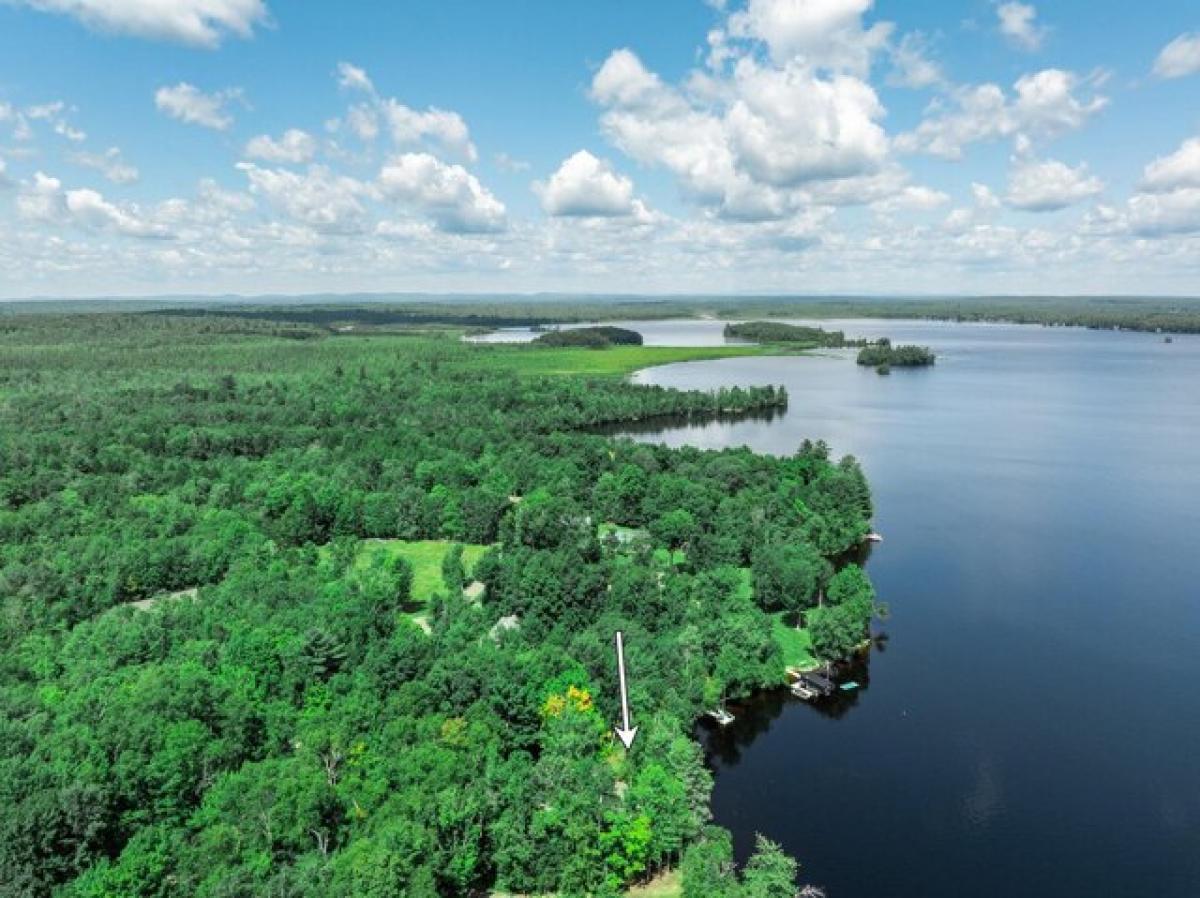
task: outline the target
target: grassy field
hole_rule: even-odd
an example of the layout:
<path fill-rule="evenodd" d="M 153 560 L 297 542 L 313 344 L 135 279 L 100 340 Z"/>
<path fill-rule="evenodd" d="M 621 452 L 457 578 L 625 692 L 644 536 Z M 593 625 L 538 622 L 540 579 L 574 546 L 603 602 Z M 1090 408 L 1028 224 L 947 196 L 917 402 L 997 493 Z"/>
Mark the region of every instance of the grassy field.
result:
<path fill-rule="evenodd" d="M 391 557 L 404 557 L 413 568 L 412 601 L 424 604 L 435 594 L 447 590 L 442 577 L 441 567 L 443 559 L 453 543 L 445 540 L 411 541 L 388 539 L 364 539 L 355 563 L 364 566 L 378 553 L 386 553 Z M 467 544 L 464 548 L 463 563 L 469 579 L 474 566 L 487 549 L 487 546 Z"/>
<path fill-rule="evenodd" d="M 779 355 L 786 351 L 779 347 L 762 345 L 691 347 L 617 346 L 604 349 L 549 348 L 526 345 L 479 345 L 478 356 L 465 362 L 466 367 L 477 366 L 491 370 L 506 369 L 529 376 L 567 375 L 582 376 L 624 376 L 643 368 L 679 362 L 762 355 Z"/>
<path fill-rule="evenodd" d="M 682 876 L 679 870 L 672 870 L 660 875 L 647 884 L 633 887 L 626 892 L 628 898 L 678 898 L 682 893 Z"/>
<path fill-rule="evenodd" d="M 820 662 L 813 654 L 811 635 L 807 629 L 798 629 L 783 620 L 783 613 L 773 615 L 775 639 L 783 649 L 785 666 L 805 669 L 816 668 Z"/>

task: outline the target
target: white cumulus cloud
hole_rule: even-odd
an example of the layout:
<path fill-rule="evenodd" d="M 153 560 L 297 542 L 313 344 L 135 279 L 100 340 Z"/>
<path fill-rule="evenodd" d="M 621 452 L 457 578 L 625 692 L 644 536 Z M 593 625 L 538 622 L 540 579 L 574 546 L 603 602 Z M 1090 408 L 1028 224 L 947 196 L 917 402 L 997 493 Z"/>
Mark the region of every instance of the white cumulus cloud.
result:
<path fill-rule="evenodd" d="M 228 33 L 243 38 L 250 38 L 255 27 L 267 23 L 268 11 L 262 0 L 7 0 L 12 3 L 45 12 L 69 15 L 92 29 L 154 39 L 164 39 L 214 49 Z"/>
<path fill-rule="evenodd" d="M 1200 137 L 1187 139 L 1176 152 L 1154 160 L 1145 167 L 1140 187 L 1144 192 L 1162 193 L 1184 188 L 1200 188 Z"/>
<path fill-rule="evenodd" d="M 729 76 L 694 76 L 677 88 L 647 69 L 630 49 L 614 51 L 593 77 L 591 97 L 604 108 L 601 123 L 605 134 L 618 148 L 641 163 L 663 166 L 676 176 L 684 193 L 699 204 L 715 207 L 724 218 L 761 221 L 786 216 L 808 200 L 797 191 L 821 189 L 823 182 L 858 182 L 882 170 L 888 151 L 888 137 L 878 122 L 885 110 L 868 83 L 848 74 L 822 75 L 795 59 L 779 65 L 759 61 L 752 53 L 740 56 Z"/>
<path fill-rule="evenodd" d="M 336 173 L 325 166 L 312 165 L 303 174 L 292 170 L 265 168 L 251 162 L 241 162 L 236 165 L 247 177 L 252 193 L 263 197 L 272 208 L 319 232 L 331 234 L 358 234 L 364 229 L 367 216 L 363 200 L 373 194 L 370 186 L 356 179 Z"/>
<path fill-rule="evenodd" d="M 1092 197 L 1101 192 L 1104 186 L 1101 180 L 1088 172 L 1086 164 L 1073 167 L 1056 160 L 1035 161 L 1031 160 L 1019 160 L 1011 172 L 1008 190 L 1005 198 L 1008 206 L 1025 211 L 1045 212 L 1058 210 Z"/>
<path fill-rule="evenodd" d="M 483 233 L 503 230 L 506 225 L 506 207 L 480 183 L 477 178 L 461 165 L 446 163 L 427 153 L 404 153 L 391 158 L 383 167 L 379 176 L 379 186 L 385 197 L 410 206 L 433 219 L 442 230 L 451 233 Z"/>
<path fill-rule="evenodd" d="M 906 152 L 922 152 L 948 159 L 961 159 L 966 146 L 972 143 L 1009 138 L 1050 138 L 1078 129 L 1108 105 L 1107 98 L 1099 95 L 1081 96 L 1082 91 L 1095 85 L 1097 78 L 1082 79 L 1074 73 L 1058 69 L 1047 69 L 1020 77 L 1015 83 L 1013 95 L 1009 96 L 1000 86 L 990 83 L 958 87 L 951 94 L 951 105 L 940 99 L 930 104 L 916 130 L 899 135 L 895 141 L 896 148 Z"/>
<path fill-rule="evenodd" d="M 865 28 L 861 17 L 873 7 L 873 0 L 749 0 L 745 9 L 729 16 L 727 31 L 731 37 L 762 41 L 767 45 L 772 59 L 781 64 L 795 59 L 809 66 L 845 70 L 865 77 L 872 55 L 884 47 L 892 30 L 891 23 L 878 23 Z"/>
<path fill-rule="evenodd" d="M 227 108 L 229 102 L 240 96 L 240 90 L 228 90 L 215 93 L 207 93 L 186 82 L 181 82 L 177 85 L 160 87 L 155 93 L 155 106 L 165 114 L 180 121 L 217 130 L 227 130 L 234 120 Z"/>
<path fill-rule="evenodd" d="M 292 128 L 287 130 L 277 140 L 268 135 L 259 135 L 251 139 L 245 147 L 244 155 L 249 158 L 263 159 L 270 162 L 298 164 L 308 162 L 314 157 L 317 147 L 315 139 L 304 130 Z"/>
<path fill-rule="evenodd" d="M 598 158 L 586 150 L 581 150 L 566 159 L 546 182 L 535 184 L 535 190 L 540 197 L 543 209 L 552 216 L 621 216 L 630 214 L 634 210 L 633 183 L 631 179 L 614 171 L 609 161 Z"/>
<path fill-rule="evenodd" d="M 1175 78 L 1200 73 L 1200 33 L 1186 33 L 1180 35 L 1164 47 L 1156 59 L 1154 66 L 1154 73 L 1162 78 Z"/>
<path fill-rule="evenodd" d="M 134 204 L 118 205 L 107 200 L 97 191 L 86 188 L 65 190 L 60 180 L 37 171 L 31 184 L 26 184 L 17 200 L 18 214 L 25 219 L 51 225 L 72 224 L 86 229 L 98 231 L 108 230 L 127 236 L 142 238 L 161 238 L 171 236 L 169 229 L 145 215 Z"/>

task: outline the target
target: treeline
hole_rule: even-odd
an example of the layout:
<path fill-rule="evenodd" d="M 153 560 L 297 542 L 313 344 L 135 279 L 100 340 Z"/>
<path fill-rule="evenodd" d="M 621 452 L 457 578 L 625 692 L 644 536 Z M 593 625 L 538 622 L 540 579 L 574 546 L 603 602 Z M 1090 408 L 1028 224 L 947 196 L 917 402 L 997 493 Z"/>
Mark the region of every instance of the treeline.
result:
<path fill-rule="evenodd" d="M 858 340 L 847 341 L 843 331 L 827 331 L 821 328 L 797 325 L 781 322 L 759 321 L 726 323 L 723 331 L 725 337 L 745 340 L 762 343 L 799 343 L 818 347 L 839 348 L 850 346 L 863 345 L 864 341 Z"/>
<path fill-rule="evenodd" d="M 555 347 L 605 348 L 616 345 L 643 345 L 643 336 L 634 330 L 611 326 L 593 326 L 595 327 L 573 328 L 547 331 L 534 339 L 533 344 Z"/>
<path fill-rule="evenodd" d="M 682 865 L 686 894 L 792 898 L 795 864 L 766 842 L 742 874 L 732 873 L 727 835 L 709 827 L 710 776 L 690 729 L 700 710 L 783 678 L 773 614 L 804 615 L 824 654 L 835 658 L 863 636 L 875 602 L 864 574 L 834 562 L 864 537 L 873 510 L 858 463 L 807 442 L 788 458 L 648 446 L 587 433 L 583 427 L 668 413 L 705 414 L 787 401 L 782 389 L 684 393 L 608 379 L 523 377 L 513 366 L 532 356 L 444 339 L 391 336 L 293 341 L 268 334 L 214 334 L 207 319 L 131 315 L 91 329 L 89 319 L 37 319 L 0 335 L 0 896 L 39 898 L 267 895 L 402 898 L 507 892 L 612 895 L 668 866 Z M 358 563 L 368 536 L 490 545 L 472 572 L 486 591 L 465 593 L 450 551 L 440 593 L 414 618 L 411 570 L 402 562 Z M 610 733 L 618 714 L 611 634 L 624 630 L 640 735 L 627 754 Z M 630 540 L 601 537 L 601 522 L 628 528 Z"/>

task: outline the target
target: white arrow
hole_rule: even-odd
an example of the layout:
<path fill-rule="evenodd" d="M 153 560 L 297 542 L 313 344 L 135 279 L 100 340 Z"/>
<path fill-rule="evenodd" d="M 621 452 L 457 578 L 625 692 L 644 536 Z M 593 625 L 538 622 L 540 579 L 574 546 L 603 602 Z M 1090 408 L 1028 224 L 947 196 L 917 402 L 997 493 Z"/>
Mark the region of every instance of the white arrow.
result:
<path fill-rule="evenodd" d="M 637 734 L 637 727 L 630 727 L 630 717 L 623 645 L 623 635 L 621 631 L 616 631 L 615 638 L 620 693 L 621 697 L 622 725 L 613 729 L 627 750 L 629 750 Z"/>

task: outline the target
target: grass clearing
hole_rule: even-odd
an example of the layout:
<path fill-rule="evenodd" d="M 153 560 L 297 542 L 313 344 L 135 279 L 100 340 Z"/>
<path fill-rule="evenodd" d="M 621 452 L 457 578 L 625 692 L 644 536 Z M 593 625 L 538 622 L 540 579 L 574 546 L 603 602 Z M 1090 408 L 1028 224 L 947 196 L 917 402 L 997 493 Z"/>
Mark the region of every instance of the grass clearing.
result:
<path fill-rule="evenodd" d="M 755 345 L 740 345 L 697 347 L 617 346 L 602 349 L 572 348 L 549 348 L 525 344 L 511 345 L 493 345 L 483 348 L 472 358 L 460 363 L 465 367 L 477 367 L 489 370 L 510 370 L 521 375 L 536 376 L 625 376 L 643 368 L 686 361 L 696 361 L 748 356 L 782 354 L 780 348 Z"/>
<path fill-rule="evenodd" d="M 682 873 L 677 869 L 664 872 L 646 884 L 632 887 L 625 893 L 630 898 L 678 898 L 682 893 Z"/>
<path fill-rule="evenodd" d="M 817 668 L 821 662 L 813 655 L 811 633 L 805 628 L 798 629 L 786 620 L 784 612 L 778 612 L 771 615 L 774 638 L 781 648 L 785 667 L 794 667 L 804 670 Z M 736 594 L 740 597 L 753 598 L 753 586 L 751 570 L 747 568 L 739 568 L 741 582 Z"/>
<path fill-rule="evenodd" d="M 454 543 L 446 540 L 407 541 L 396 539 L 368 539 L 362 541 L 355 563 L 355 567 L 364 567 L 379 553 L 386 553 L 390 558 L 403 557 L 413 568 L 413 579 L 411 596 L 413 603 L 426 604 L 436 593 L 443 593 L 447 590 L 442 577 L 442 561 Z M 484 545 L 464 544 L 463 563 L 469 581 L 475 565 L 489 547 Z"/>
<path fill-rule="evenodd" d="M 773 616 L 773 632 L 776 640 L 782 648 L 785 666 L 803 669 L 810 669 L 818 667 L 820 663 L 812 651 L 812 642 L 811 635 L 807 629 L 798 629 L 784 620 L 784 615 L 781 611 Z"/>

